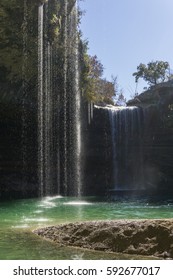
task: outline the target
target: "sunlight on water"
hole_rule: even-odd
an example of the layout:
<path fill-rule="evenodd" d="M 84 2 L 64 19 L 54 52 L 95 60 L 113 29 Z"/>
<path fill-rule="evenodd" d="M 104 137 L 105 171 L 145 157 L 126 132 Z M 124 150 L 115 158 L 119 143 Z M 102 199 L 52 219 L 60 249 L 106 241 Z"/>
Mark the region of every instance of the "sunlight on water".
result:
<path fill-rule="evenodd" d="M 41 210 L 37 210 L 32 213 L 34 213 L 39 214 L 44 212 Z"/>
<path fill-rule="evenodd" d="M 85 201 L 68 201 L 70 202 L 65 202 L 62 204 L 67 205 L 79 206 L 82 205 L 91 205 L 93 204 Z"/>
<path fill-rule="evenodd" d="M 37 223 L 42 222 L 46 222 L 50 221 L 50 219 L 42 218 L 24 218 L 24 220 L 23 218 L 24 222 L 39 222 Z"/>
<path fill-rule="evenodd" d="M 57 199 L 60 199 L 64 197 L 60 195 L 56 195 L 58 196 L 49 196 L 51 197 L 48 196 L 42 199 L 44 200 L 48 200 L 49 201 Z"/>
<path fill-rule="evenodd" d="M 52 208 L 57 206 L 56 201 L 53 200 L 61 199 L 64 197 L 59 195 L 58 196 L 54 196 L 50 197 L 48 196 L 42 199 L 41 198 L 41 203 L 37 206 L 39 207 L 48 208 Z M 37 211 L 39 211 L 38 209 Z"/>
<path fill-rule="evenodd" d="M 24 228 L 22 229 L 28 228 L 31 226 L 27 224 L 22 224 L 24 225 L 18 225 L 10 227 L 13 228 L 22 228 L 20 229 Z"/>
<path fill-rule="evenodd" d="M 46 208 L 51 208 L 56 207 L 56 203 L 49 201 L 44 201 L 37 206 L 41 207 Z"/>

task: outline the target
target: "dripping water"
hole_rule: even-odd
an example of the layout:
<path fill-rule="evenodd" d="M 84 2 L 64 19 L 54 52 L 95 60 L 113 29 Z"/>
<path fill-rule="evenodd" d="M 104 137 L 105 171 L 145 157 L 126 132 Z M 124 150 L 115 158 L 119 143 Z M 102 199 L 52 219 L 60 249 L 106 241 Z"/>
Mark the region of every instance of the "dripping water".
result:
<path fill-rule="evenodd" d="M 44 59 L 43 68 L 44 66 L 44 108 L 43 106 L 44 112 L 44 130 L 43 128 L 44 134 L 44 188 L 44 195 L 48 195 L 52 194 L 53 190 L 53 135 L 53 107 L 52 84 L 52 46 L 49 40 L 45 38 L 48 38 L 48 26 L 49 18 L 48 20 L 49 8 L 49 2 L 44 5 Z"/>
<path fill-rule="evenodd" d="M 81 196 L 81 149 L 81 97 L 79 87 L 79 41 L 78 22 L 78 1 L 76 1 L 76 6 L 74 10 L 75 24 L 76 28 L 75 29 L 75 112 L 74 116 L 75 120 L 76 142 L 76 148 L 75 146 L 76 154 L 76 177 L 77 191 L 77 195 L 80 196 Z"/>
<path fill-rule="evenodd" d="M 45 73 L 45 96 L 44 113 L 45 117 L 44 126 L 45 149 L 44 154 L 45 176 L 45 195 L 51 194 L 52 186 L 52 173 L 51 175 L 52 167 L 52 139 L 53 132 L 52 127 L 52 100 L 51 79 L 51 71 L 52 65 L 51 61 L 52 53 L 51 47 L 49 42 L 47 42 L 45 50 Z"/>
<path fill-rule="evenodd" d="M 21 147 L 22 145 L 22 175 L 23 179 L 22 181 L 23 187 L 23 191 L 25 191 L 27 182 L 26 174 L 27 172 L 27 141 L 26 143 L 27 135 L 27 111 L 25 101 L 27 97 L 27 71 L 28 57 L 27 52 L 28 34 L 27 30 L 28 26 L 28 13 L 27 0 L 24 0 L 24 8 L 23 6 L 24 11 L 24 15 L 22 27 L 23 43 L 23 53 L 22 72 L 22 90 L 23 94 L 22 103 L 22 132 L 21 136 L 22 140 Z"/>
<path fill-rule="evenodd" d="M 112 178 L 113 190 L 133 190 L 142 188 L 143 180 L 143 164 L 142 139 L 142 131 L 141 127 L 142 123 L 142 118 L 140 109 L 136 107 L 122 107 L 120 108 L 116 107 L 108 108 L 111 131 L 112 151 Z"/>
<path fill-rule="evenodd" d="M 63 105 L 63 158 L 63 175 L 64 173 L 63 183 L 64 193 L 67 194 L 68 183 L 67 182 L 67 144 L 68 146 L 67 139 L 67 78 L 68 60 L 68 4 L 67 0 L 65 0 L 64 3 L 64 67 L 63 71 L 64 77 L 64 86 Z"/>
<path fill-rule="evenodd" d="M 81 196 L 81 97 L 79 87 L 79 81 L 80 77 L 79 70 L 79 46 L 78 13 L 78 3 L 76 1 L 70 12 L 68 5 L 68 1 L 64 0 L 64 46 L 63 81 L 63 93 L 57 94 L 53 88 L 53 76 L 52 69 L 56 62 L 52 60 L 52 56 L 56 61 L 56 54 L 51 51 L 57 52 L 55 47 L 53 51 L 51 43 L 47 40 L 48 24 L 48 3 L 39 6 L 38 9 L 38 174 L 40 190 L 40 196 L 49 195 L 55 190 L 54 184 L 56 178 L 56 183 L 58 184 L 57 191 L 60 192 L 60 184 L 62 184 L 61 189 L 65 195 L 72 193 L 78 196 Z M 58 174 L 54 175 L 56 169 Z M 61 133 L 60 137 L 57 128 Z M 62 107 L 58 104 L 61 103 Z M 61 170 L 61 175 L 59 174 Z"/>
<path fill-rule="evenodd" d="M 88 101 L 88 124 L 90 124 L 93 118 L 93 106 L 94 108 L 93 103 L 91 100 L 89 103 Z"/>
<path fill-rule="evenodd" d="M 117 158 L 116 141 L 116 137 L 118 134 L 118 129 L 116 129 L 115 122 L 117 123 L 117 114 L 113 113 L 115 112 L 111 110 L 113 109 L 109 109 L 109 117 L 111 129 L 111 134 L 112 148 L 112 152 L 113 168 L 113 184 L 115 187 L 118 186 L 118 165 Z"/>
<path fill-rule="evenodd" d="M 81 194 L 81 184 L 82 180 L 81 175 L 81 96 L 79 88 L 79 80 L 80 76 L 79 69 L 79 46 L 78 15 L 78 2 L 76 1 L 70 13 L 69 18 L 68 34 L 69 38 L 68 44 L 69 56 L 68 62 L 69 70 L 68 74 L 69 74 L 70 87 L 68 89 L 68 95 L 69 101 L 68 99 L 69 109 L 69 128 L 68 126 L 69 132 L 69 150 L 68 148 L 69 155 L 69 159 L 70 165 L 68 166 L 69 176 L 70 179 L 68 183 L 68 193 L 78 196 L 82 195 Z"/>
<path fill-rule="evenodd" d="M 43 87 L 43 5 L 38 6 L 38 168 L 39 188 L 39 192 L 40 196 L 43 196 L 44 192 L 44 108 Z"/>

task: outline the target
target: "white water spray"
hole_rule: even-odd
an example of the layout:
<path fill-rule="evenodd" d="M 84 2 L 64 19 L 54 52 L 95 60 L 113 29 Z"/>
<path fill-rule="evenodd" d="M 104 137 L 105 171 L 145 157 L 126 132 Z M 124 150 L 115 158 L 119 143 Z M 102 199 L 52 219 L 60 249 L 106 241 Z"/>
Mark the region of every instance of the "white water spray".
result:
<path fill-rule="evenodd" d="M 67 78 L 68 60 L 68 19 L 68 1 L 66 0 L 64 0 L 64 41 L 64 70 L 63 68 L 64 74 L 64 84 L 63 109 L 64 114 L 63 117 L 63 138 L 64 144 L 63 143 L 64 150 L 63 152 L 64 156 L 64 160 L 63 158 L 64 164 L 63 166 L 64 170 L 64 182 L 63 180 L 64 190 L 65 194 L 67 194 L 68 183 L 67 182 Z"/>
<path fill-rule="evenodd" d="M 141 146 L 141 112 L 139 108 L 135 107 L 108 107 L 109 118 L 110 122 L 111 129 L 112 149 L 113 171 L 112 170 L 113 186 L 112 190 L 134 190 L 135 188 L 139 189 L 143 187 L 141 183 L 143 180 L 143 156 Z"/>
<path fill-rule="evenodd" d="M 81 96 L 79 88 L 79 40 L 78 21 L 78 1 L 76 1 L 76 6 L 74 9 L 75 27 L 76 25 L 75 34 L 75 120 L 76 140 L 76 148 L 75 146 L 76 154 L 76 176 L 77 192 L 77 196 L 81 196 L 81 183 L 82 185 L 81 176 Z"/>
<path fill-rule="evenodd" d="M 44 190 L 44 108 L 43 87 L 43 5 L 38 6 L 38 170 L 39 186 L 39 190 L 40 196 L 43 196 Z"/>

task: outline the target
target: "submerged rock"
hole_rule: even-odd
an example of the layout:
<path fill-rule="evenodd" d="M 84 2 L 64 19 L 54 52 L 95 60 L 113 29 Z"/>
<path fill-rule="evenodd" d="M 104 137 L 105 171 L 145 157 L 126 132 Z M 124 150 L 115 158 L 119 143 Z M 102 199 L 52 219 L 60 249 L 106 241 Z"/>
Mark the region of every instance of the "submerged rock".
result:
<path fill-rule="evenodd" d="M 154 256 L 164 258 L 173 258 L 173 219 L 161 220 L 123 220 L 101 221 L 97 221 L 77 223 L 72 223 L 44 228 L 35 230 L 34 233 L 40 236 L 59 244 L 67 246 L 72 246 L 109 252 L 132 254 L 150 256 Z"/>

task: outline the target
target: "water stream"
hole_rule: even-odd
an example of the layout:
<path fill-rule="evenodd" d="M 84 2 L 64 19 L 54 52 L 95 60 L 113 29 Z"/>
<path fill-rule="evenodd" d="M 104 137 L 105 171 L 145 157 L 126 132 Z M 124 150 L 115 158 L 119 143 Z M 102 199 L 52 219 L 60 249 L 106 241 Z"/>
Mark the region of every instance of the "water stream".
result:
<path fill-rule="evenodd" d="M 75 31 L 75 110 L 74 114 L 75 130 L 75 148 L 76 154 L 75 152 L 76 157 L 75 162 L 76 167 L 75 168 L 76 179 L 75 182 L 77 191 L 76 192 L 77 196 L 81 197 L 81 190 L 82 186 L 81 175 L 82 174 L 81 169 L 81 94 L 79 86 L 80 77 L 79 72 L 79 44 L 78 17 L 78 1 L 76 1 L 76 5 L 74 8 L 74 25 L 76 26 Z"/>
<path fill-rule="evenodd" d="M 44 196 L 44 107 L 43 78 L 43 53 L 43 19 L 44 21 L 43 14 L 44 10 L 43 9 L 43 5 L 38 6 L 38 170 L 39 186 L 39 190 L 40 196 Z"/>
<path fill-rule="evenodd" d="M 118 107 L 112 106 L 107 109 L 108 111 L 111 130 L 112 152 L 112 167 L 113 165 L 112 174 L 112 185 L 113 185 L 112 189 L 117 190 L 139 190 L 143 188 L 144 179 L 143 176 L 143 163 L 142 142 L 143 120 L 143 115 L 141 109 L 136 107 Z"/>

